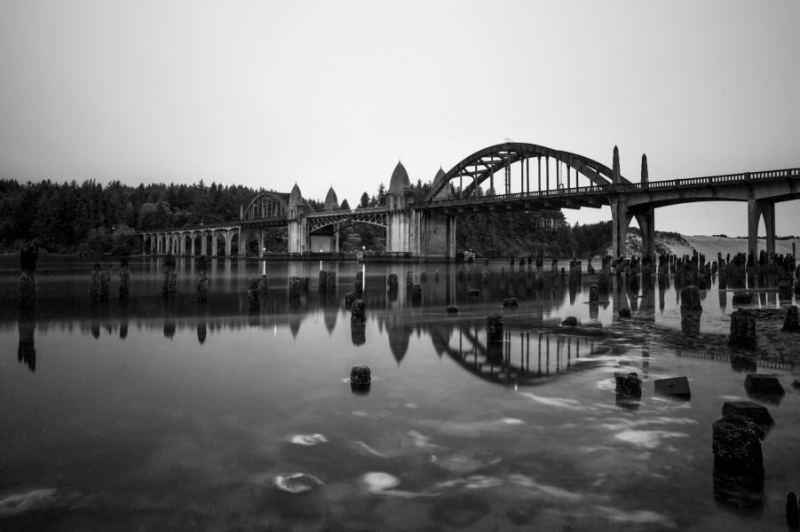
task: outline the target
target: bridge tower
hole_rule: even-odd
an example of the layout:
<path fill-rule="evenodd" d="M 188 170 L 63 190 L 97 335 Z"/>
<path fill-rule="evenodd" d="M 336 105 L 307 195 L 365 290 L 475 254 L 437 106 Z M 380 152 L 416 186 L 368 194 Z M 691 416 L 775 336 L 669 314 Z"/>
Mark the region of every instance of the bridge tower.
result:
<path fill-rule="evenodd" d="M 402 163 L 398 162 L 391 176 L 389 188 L 386 193 L 387 218 L 386 241 L 386 251 L 394 253 L 406 253 L 411 251 L 410 243 L 412 239 L 411 211 L 408 207 L 411 186 L 408 174 Z"/>
<path fill-rule="evenodd" d="M 624 257 L 628 227 L 632 219 L 636 218 L 642 234 L 642 256 L 648 255 L 655 256 L 655 235 L 654 208 L 650 204 L 629 208 L 624 194 L 615 194 L 615 190 L 624 188 L 624 182 L 621 178 L 618 148 L 615 145 L 613 153 L 613 170 L 610 203 L 612 215 L 612 254 L 615 258 Z M 649 174 L 646 154 L 642 154 L 641 185 L 647 187 L 649 180 Z"/>
<path fill-rule="evenodd" d="M 309 236 L 310 251 L 315 252 L 319 251 L 326 252 L 339 252 L 340 222 L 335 222 L 334 224 L 315 232 Z M 340 208 L 337 195 L 332 187 L 330 187 L 326 196 L 323 209 L 326 212 L 338 211 Z"/>
<path fill-rule="evenodd" d="M 288 204 L 288 253 L 304 253 L 310 251 L 309 244 L 309 234 L 306 214 L 311 212 L 311 208 L 308 206 L 303 198 L 298 185 L 295 183 L 290 194 Z"/>

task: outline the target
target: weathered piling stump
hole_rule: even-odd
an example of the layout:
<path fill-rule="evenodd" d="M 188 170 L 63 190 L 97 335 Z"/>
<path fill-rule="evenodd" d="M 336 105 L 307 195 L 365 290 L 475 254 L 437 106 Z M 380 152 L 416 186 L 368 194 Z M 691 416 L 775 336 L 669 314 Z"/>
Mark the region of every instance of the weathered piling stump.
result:
<path fill-rule="evenodd" d="M 446 309 L 446 312 L 452 314 L 458 313 L 458 307 L 454 305 L 450 304 L 452 305 L 448 305 Z"/>
<path fill-rule="evenodd" d="M 119 300 L 124 301 L 128 300 L 130 296 L 130 272 L 128 260 L 123 258 L 121 261 L 121 268 L 118 275 L 119 279 L 118 296 Z"/>
<path fill-rule="evenodd" d="M 288 294 L 290 299 L 297 299 L 301 296 L 304 291 L 304 284 L 303 279 L 299 277 L 294 276 L 289 278 Z"/>
<path fill-rule="evenodd" d="M 782 330 L 789 332 L 795 332 L 800 331 L 800 316 L 798 312 L 798 306 L 794 305 L 787 309 Z"/>
<path fill-rule="evenodd" d="M 700 289 L 696 286 L 690 285 L 685 287 L 681 291 L 681 303 L 680 307 L 681 311 L 693 311 L 702 310 L 702 307 L 700 297 Z"/>
<path fill-rule="evenodd" d="M 269 289 L 269 279 L 266 274 L 262 274 L 259 279 L 258 287 L 260 292 L 262 296 L 267 296 Z"/>
<path fill-rule="evenodd" d="M 357 297 L 361 297 L 363 294 L 364 283 L 363 280 L 363 272 L 359 271 L 356 274 L 354 285 L 354 292 Z"/>
<path fill-rule="evenodd" d="M 780 381 L 776 375 L 756 373 L 750 373 L 746 376 L 745 383 L 745 388 L 748 393 L 760 396 L 783 396 L 785 391 Z"/>
<path fill-rule="evenodd" d="M 96 302 L 100 300 L 101 270 L 100 263 L 95 263 L 90 274 L 89 291 L 89 297 L 91 301 Z"/>
<path fill-rule="evenodd" d="M 392 273 L 388 275 L 387 281 L 387 285 L 389 290 L 397 290 L 398 288 L 398 277 L 397 275 Z"/>
<path fill-rule="evenodd" d="M 413 303 L 418 304 L 422 303 L 422 289 L 420 284 L 414 284 L 411 293 L 411 299 Z"/>
<path fill-rule="evenodd" d="M 576 317 L 572 316 L 569 316 L 563 320 L 561 324 L 563 326 L 573 327 L 577 327 L 578 325 L 578 321 Z"/>
<path fill-rule="evenodd" d="M 367 366 L 355 366 L 351 368 L 350 379 L 350 384 L 352 392 L 358 395 L 364 395 L 370 392 L 369 391 L 371 386 L 371 369 Z"/>
<path fill-rule="evenodd" d="M 715 469 L 732 472 L 741 475 L 763 479 L 763 458 L 761 442 L 765 435 L 763 429 L 756 423 L 746 417 L 735 415 L 730 415 L 713 422 L 713 431 L 712 448 L 715 459 Z"/>
<path fill-rule="evenodd" d="M 492 314 L 487 317 L 487 344 L 503 344 L 503 316 L 500 314 Z"/>
<path fill-rule="evenodd" d="M 320 270 L 318 280 L 318 292 L 326 292 L 328 288 L 327 286 L 328 280 L 328 272 L 324 270 Z"/>
<path fill-rule="evenodd" d="M 350 307 L 351 311 L 351 322 L 364 323 L 366 319 L 365 306 L 365 302 L 361 299 L 355 299 L 352 303 Z"/>
<path fill-rule="evenodd" d="M 516 298 L 506 298 L 502 300 L 502 306 L 505 308 L 518 308 L 518 302 Z"/>
<path fill-rule="evenodd" d="M 406 272 L 406 287 L 407 291 L 411 291 L 413 289 L 414 283 L 413 276 L 413 272 L 409 270 L 409 271 Z"/>
<path fill-rule="evenodd" d="M 794 492 L 790 491 L 787 494 L 785 506 L 786 524 L 792 529 L 796 529 L 800 528 L 800 509 L 798 506 L 798 498 Z"/>
<path fill-rule="evenodd" d="M 255 311 L 259 310 L 260 306 L 259 285 L 259 278 L 251 278 L 248 283 L 248 290 L 247 294 L 248 300 L 248 307 L 249 311 Z"/>
<path fill-rule="evenodd" d="M 468 290 L 468 296 L 472 298 L 476 298 L 480 296 L 480 289 L 477 289 L 473 288 Z"/>
<path fill-rule="evenodd" d="M 423 271 L 420 275 L 420 282 L 423 283 L 427 282 L 428 276 L 427 271 Z"/>
<path fill-rule="evenodd" d="M 626 307 L 627 308 L 623 308 L 618 311 L 618 314 L 620 318 L 631 318 L 632 314 L 630 309 Z"/>
<path fill-rule="evenodd" d="M 162 293 L 163 297 L 168 298 L 173 297 L 177 291 L 177 278 L 175 258 L 171 253 L 164 258 L 164 278 L 162 288 Z"/>
<path fill-rule="evenodd" d="M 756 325 L 756 318 L 750 313 L 744 310 L 736 310 L 731 315 L 729 341 L 729 345 L 736 347 L 741 347 L 749 349 L 753 349 L 757 346 Z"/>
<path fill-rule="evenodd" d="M 355 300 L 356 300 L 356 296 L 354 292 L 347 292 L 344 297 L 345 305 L 345 307 L 349 309 L 352 305 Z"/>
<path fill-rule="evenodd" d="M 20 268 L 21 272 L 18 284 L 19 307 L 22 309 L 31 309 L 35 307 L 36 295 L 36 281 L 35 274 L 38 257 L 38 245 L 35 241 L 23 247 L 20 251 Z"/>
<path fill-rule="evenodd" d="M 589 299 L 590 303 L 595 303 L 599 302 L 599 290 L 597 285 L 591 285 L 589 289 Z"/>
<path fill-rule="evenodd" d="M 104 269 L 100 272 L 100 290 L 99 297 L 100 301 L 107 302 L 110 297 L 111 273 L 110 268 Z"/>
<path fill-rule="evenodd" d="M 614 372 L 616 389 L 615 387 L 616 393 L 627 398 L 641 398 L 642 392 L 642 383 L 636 372 L 631 372 L 627 373 L 621 372 Z"/>
<path fill-rule="evenodd" d="M 201 303 L 205 303 L 208 299 L 209 285 L 209 281 L 205 270 L 201 270 L 199 274 L 198 279 L 196 286 L 196 296 L 197 302 Z"/>
<path fill-rule="evenodd" d="M 751 401 L 731 401 L 723 403 L 722 412 L 723 417 L 738 416 L 749 419 L 765 429 L 774 425 L 774 421 L 768 409 L 762 405 Z"/>
<path fill-rule="evenodd" d="M 789 301 L 792 299 L 793 285 L 792 281 L 788 281 L 784 280 L 786 281 L 781 281 L 778 285 L 778 292 L 779 300 L 784 301 Z"/>
<path fill-rule="evenodd" d="M 753 294 L 749 292 L 735 292 L 732 297 L 732 302 L 734 306 L 739 305 L 750 305 L 753 301 Z"/>
<path fill-rule="evenodd" d="M 691 396 L 691 392 L 689 382 L 687 377 L 684 376 L 680 377 L 668 378 L 662 379 L 658 379 L 654 381 L 655 392 L 663 395 L 667 395 L 684 399 L 689 399 Z"/>

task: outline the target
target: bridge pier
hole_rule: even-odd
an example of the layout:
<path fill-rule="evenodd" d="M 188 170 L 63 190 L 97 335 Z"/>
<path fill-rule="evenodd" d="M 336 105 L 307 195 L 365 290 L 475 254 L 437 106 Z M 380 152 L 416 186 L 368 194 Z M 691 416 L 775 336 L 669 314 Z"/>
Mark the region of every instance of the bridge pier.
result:
<path fill-rule="evenodd" d="M 774 201 L 749 199 L 748 202 L 748 251 L 752 254 L 755 259 L 758 259 L 758 231 L 760 219 L 763 215 L 766 233 L 766 250 L 768 257 L 771 263 L 775 253 L 775 205 Z"/>
<path fill-rule="evenodd" d="M 626 246 L 627 230 L 633 215 L 629 213 L 625 200 L 621 198 L 612 198 L 610 202 L 611 206 L 612 222 L 612 255 L 616 258 L 624 257 L 626 253 Z"/>
<path fill-rule="evenodd" d="M 649 255 L 654 258 L 655 256 L 655 245 L 654 210 L 652 206 L 649 206 L 642 210 L 634 212 L 634 215 L 641 230 L 642 236 L 642 257 Z"/>

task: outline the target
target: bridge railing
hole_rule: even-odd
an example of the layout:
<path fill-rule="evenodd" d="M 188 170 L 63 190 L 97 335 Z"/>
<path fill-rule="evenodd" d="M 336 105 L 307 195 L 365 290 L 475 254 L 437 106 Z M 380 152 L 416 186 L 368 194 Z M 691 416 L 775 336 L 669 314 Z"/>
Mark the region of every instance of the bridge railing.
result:
<path fill-rule="evenodd" d="M 788 169 L 754 172 L 750 172 L 712 176 L 681 179 L 652 181 L 647 183 L 635 183 L 623 185 L 622 188 L 644 189 L 642 190 L 701 186 L 717 184 L 734 183 L 792 178 L 796 178 L 800 177 L 800 168 L 794 168 Z"/>

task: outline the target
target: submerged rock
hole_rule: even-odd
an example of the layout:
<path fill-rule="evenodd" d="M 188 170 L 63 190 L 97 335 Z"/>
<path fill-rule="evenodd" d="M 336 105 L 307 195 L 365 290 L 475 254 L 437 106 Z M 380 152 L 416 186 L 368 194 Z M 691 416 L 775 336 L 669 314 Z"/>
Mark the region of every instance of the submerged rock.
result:
<path fill-rule="evenodd" d="M 323 435 L 318 433 L 312 434 L 300 434 L 296 435 L 291 438 L 291 442 L 296 445 L 311 446 L 328 442 L 327 438 Z"/>
<path fill-rule="evenodd" d="M 319 479 L 312 475 L 304 473 L 294 473 L 289 475 L 279 475 L 275 477 L 274 482 L 275 486 L 282 490 L 293 494 L 297 494 L 309 491 L 325 484 Z"/>

